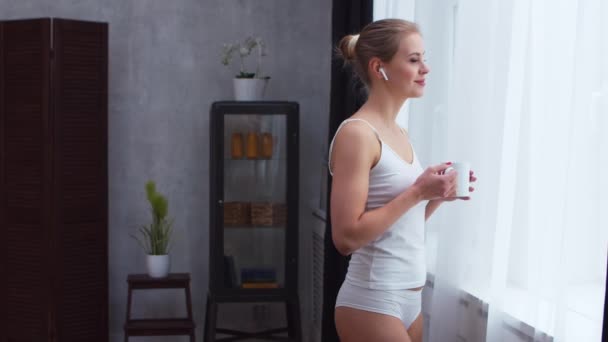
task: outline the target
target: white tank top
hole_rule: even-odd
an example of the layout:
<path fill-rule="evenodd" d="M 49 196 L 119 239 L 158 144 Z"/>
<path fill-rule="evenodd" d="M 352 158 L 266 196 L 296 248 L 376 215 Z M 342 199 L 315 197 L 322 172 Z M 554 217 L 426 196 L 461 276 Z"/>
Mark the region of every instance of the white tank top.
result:
<path fill-rule="evenodd" d="M 345 280 L 354 285 L 372 289 L 393 290 L 414 288 L 424 286 L 426 281 L 425 227 L 425 208 L 428 201 L 422 201 L 406 212 L 378 238 L 352 253 Z M 344 124 L 353 121 L 360 121 L 365 123 L 373 130 L 381 145 L 381 155 L 376 165 L 370 170 L 368 195 L 366 203 L 366 210 L 371 210 L 385 205 L 411 186 L 423 171 L 415 152 L 413 152 L 413 163 L 408 163 L 386 144 L 381 139 L 376 129 L 368 121 L 353 118 L 345 120 L 338 128 L 329 148 L 329 172 L 333 175 L 331 168 L 331 155 L 335 138 Z"/>

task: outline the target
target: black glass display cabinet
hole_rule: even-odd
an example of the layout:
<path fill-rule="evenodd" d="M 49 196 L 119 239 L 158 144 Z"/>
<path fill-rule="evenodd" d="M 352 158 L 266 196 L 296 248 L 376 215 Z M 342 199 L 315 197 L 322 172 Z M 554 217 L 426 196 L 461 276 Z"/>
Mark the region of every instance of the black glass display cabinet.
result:
<path fill-rule="evenodd" d="M 213 103 L 211 107 L 210 180 L 210 266 L 210 282 L 206 308 L 205 337 L 207 341 L 217 341 L 216 334 L 229 334 L 231 341 L 249 338 L 265 338 L 274 340 L 301 341 L 301 329 L 298 293 L 298 200 L 299 168 L 299 105 L 294 102 L 279 102 L 261 101 L 247 102 L 223 101 Z M 287 327 L 254 332 L 246 332 L 217 328 L 217 307 L 219 303 L 231 303 L 235 302 L 285 302 L 285 307 Z"/>

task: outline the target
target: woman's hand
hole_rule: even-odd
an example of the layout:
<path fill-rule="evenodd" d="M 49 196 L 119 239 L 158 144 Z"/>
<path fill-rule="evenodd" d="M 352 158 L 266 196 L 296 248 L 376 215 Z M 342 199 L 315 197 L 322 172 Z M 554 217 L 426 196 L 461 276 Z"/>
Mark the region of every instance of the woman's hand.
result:
<path fill-rule="evenodd" d="M 455 188 L 453 192 L 447 197 L 435 199 L 437 201 L 448 202 L 453 201 L 457 199 L 466 200 L 470 200 L 470 196 L 462 197 L 456 197 L 456 193 Z M 469 178 L 469 183 L 471 184 L 477 180 L 477 179 L 474 175 L 474 171 L 470 169 Z M 475 188 L 471 186 L 469 186 L 469 192 L 474 192 Z"/>
<path fill-rule="evenodd" d="M 432 200 L 442 198 L 447 198 L 456 193 L 456 186 L 457 176 L 456 172 L 450 172 L 446 174 L 445 170 L 450 167 L 451 163 L 445 163 L 429 167 L 418 177 L 412 186 L 416 188 L 419 194 L 419 200 Z"/>
<path fill-rule="evenodd" d="M 449 202 L 453 201 L 457 199 L 466 200 L 470 200 L 470 196 L 462 197 L 456 197 L 456 190 L 454 187 L 447 196 L 433 199 L 429 200 L 426 206 L 425 213 L 425 220 L 427 220 L 443 202 Z M 478 179 L 474 175 L 474 171 L 470 171 L 469 176 L 469 182 L 472 183 Z M 475 189 L 471 185 L 469 188 L 469 192 L 473 192 Z M 443 175 L 445 175 L 445 170 L 440 172 Z M 448 174 L 452 173 L 456 174 L 456 172 L 449 172 Z"/>

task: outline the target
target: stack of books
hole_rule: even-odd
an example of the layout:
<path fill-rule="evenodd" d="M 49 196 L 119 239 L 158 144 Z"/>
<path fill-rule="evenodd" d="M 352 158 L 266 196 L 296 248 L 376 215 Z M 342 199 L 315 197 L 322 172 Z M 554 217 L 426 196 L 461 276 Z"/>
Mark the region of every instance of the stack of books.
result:
<path fill-rule="evenodd" d="M 279 287 L 278 283 L 276 279 L 276 270 L 271 268 L 241 268 L 241 284 L 242 288 L 256 289 L 269 288 L 277 288 Z"/>

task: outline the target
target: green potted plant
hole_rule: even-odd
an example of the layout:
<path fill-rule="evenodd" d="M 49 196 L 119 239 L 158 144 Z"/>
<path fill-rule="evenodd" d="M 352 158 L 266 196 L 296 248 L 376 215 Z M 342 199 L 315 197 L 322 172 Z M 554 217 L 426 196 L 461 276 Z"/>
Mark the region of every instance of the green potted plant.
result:
<path fill-rule="evenodd" d="M 265 45 L 262 39 L 258 37 L 252 37 L 250 36 L 241 42 L 224 44 L 222 54 L 222 64 L 228 67 L 233 59 L 235 54 L 239 56 L 240 68 L 239 72 L 235 77 L 233 81 L 235 97 L 236 101 L 251 101 L 262 100 L 270 77 L 264 76 L 261 72 L 262 57 L 266 56 Z M 256 58 L 256 66 L 254 72 L 247 68 L 246 62 L 246 58 L 255 53 Z"/>
<path fill-rule="evenodd" d="M 172 226 L 173 222 L 168 217 L 168 202 L 165 196 L 156 191 L 156 184 L 152 181 L 148 181 L 145 186 L 147 198 L 150 206 L 152 217 L 152 222 L 146 225 L 141 226 L 138 231 L 139 235 L 131 235 L 139 244 L 143 248 L 147 255 L 147 270 L 150 277 L 157 278 L 162 278 L 168 276 L 170 265 L 169 250 L 172 232 Z"/>

